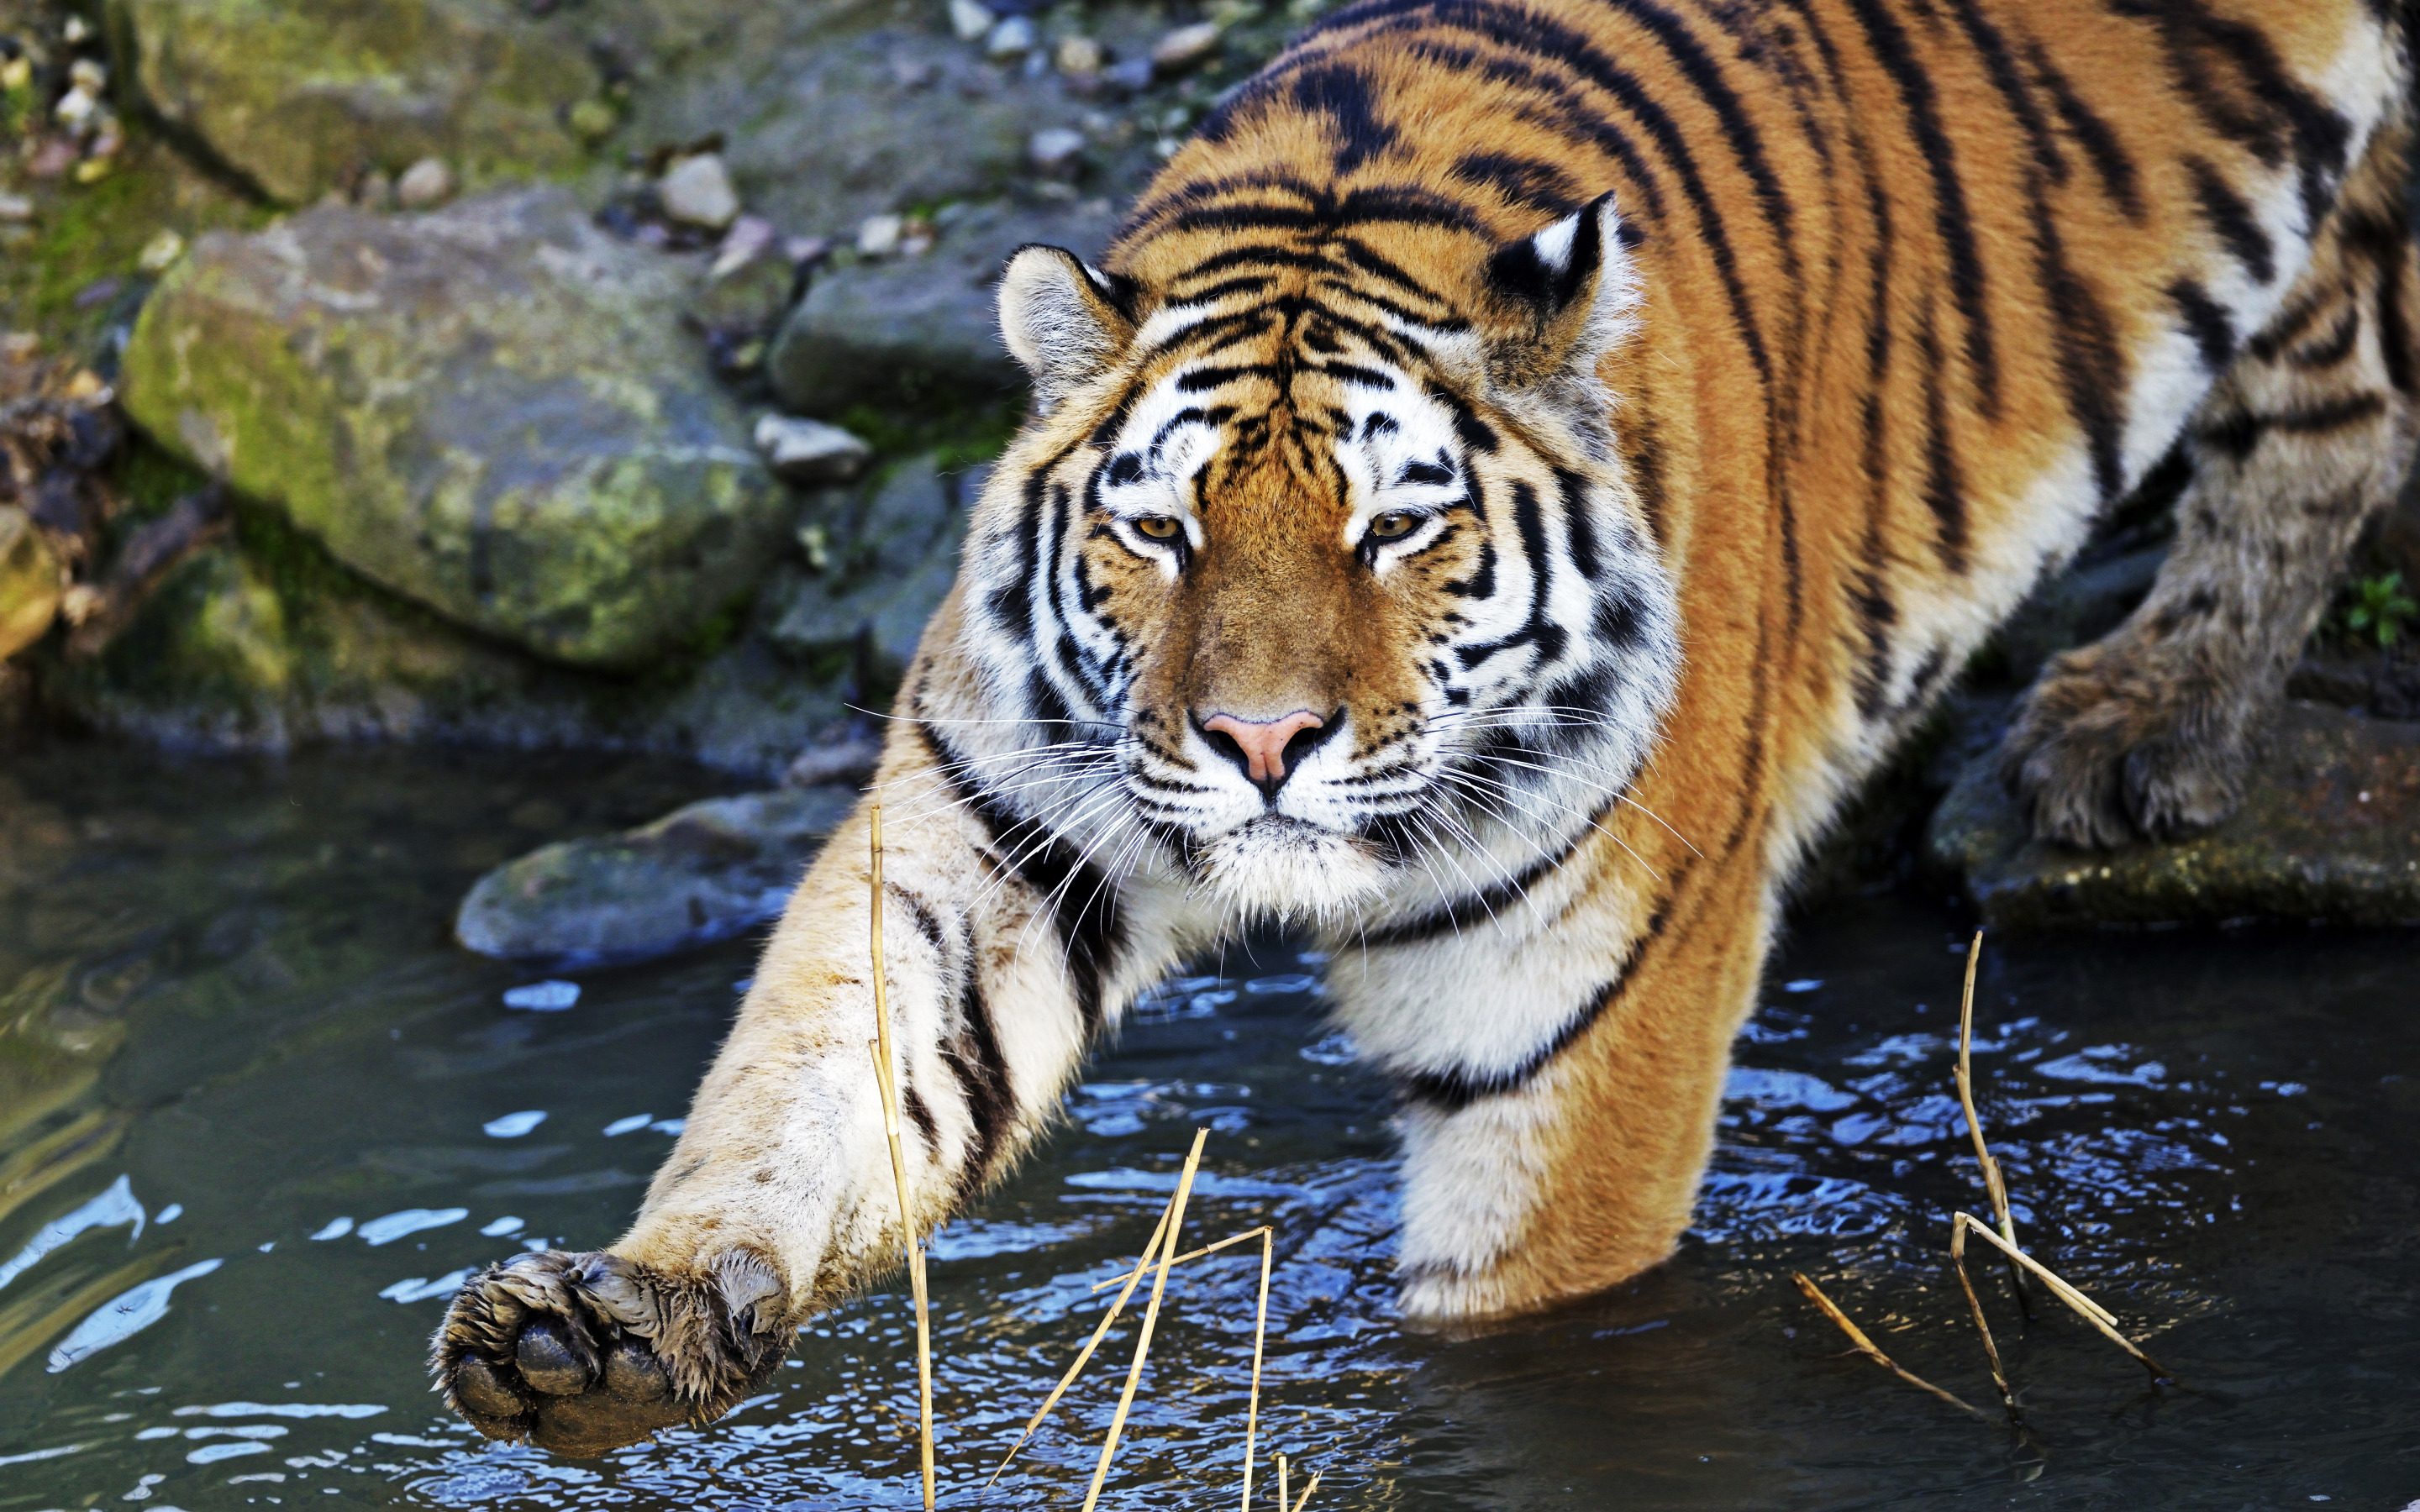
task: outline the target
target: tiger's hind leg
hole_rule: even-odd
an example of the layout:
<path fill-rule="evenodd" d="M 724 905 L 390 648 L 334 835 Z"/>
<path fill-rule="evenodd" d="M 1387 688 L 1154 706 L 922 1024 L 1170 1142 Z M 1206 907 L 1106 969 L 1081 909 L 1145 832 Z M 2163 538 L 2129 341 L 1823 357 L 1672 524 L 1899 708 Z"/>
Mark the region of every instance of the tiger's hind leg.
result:
<path fill-rule="evenodd" d="M 2027 810 L 2035 836 L 2086 848 L 2188 834 L 2224 821 L 2239 804 L 2248 756 L 2363 525 L 2394 496 L 2412 462 L 2415 431 L 2413 321 L 2420 318 L 2420 282 L 2404 200 L 2405 130 L 2382 131 L 2349 183 L 2293 293 L 2271 326 L 2244 346 L 2197 413 L 2183 441 L 2194 477 L 2177 505 L 2177 537 L 2150 594 L 2127 621 L 2101 641 L 2056 656 L 2023 702 L 2002 749 L 2002 778 Z"/>

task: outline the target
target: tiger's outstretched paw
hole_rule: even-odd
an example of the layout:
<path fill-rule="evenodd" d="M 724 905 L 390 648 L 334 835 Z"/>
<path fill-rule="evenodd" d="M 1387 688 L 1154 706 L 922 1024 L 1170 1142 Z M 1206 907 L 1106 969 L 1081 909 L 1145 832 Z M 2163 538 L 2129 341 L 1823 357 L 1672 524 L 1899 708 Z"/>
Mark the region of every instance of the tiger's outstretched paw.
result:
<path fill-rule="evenodd" d="M 489 1438 L 526 1442 L 568 1457 L 588 1458 L 640 1441 L 676 1422 L 711 1420 L 728 1411 L 771 1374 L 795 1336 L 780 1282 L 764 1261 L 743 1252 L 726 1253 L 690 1275 L 675 1277 L 608 1253 L 535 1252 L 490 1267 L 463 1285 L 432 1343 L 431 1366 L 449 1406 Z"/>
<path fill-rule="evenodd" d="M 2165 840 L 2196 833 L 2226 820 L 2241 802 L 2251 708 L 2247 694 L 2162 657 L 2134 656 L 2122 640 L 2084 647 L 2055 657 L 2024 698 L 2001 748 L 2000 776 L 2026 814 L 2034 837 L 2082 848 L 2110 848 L 2141 838 Z"/>

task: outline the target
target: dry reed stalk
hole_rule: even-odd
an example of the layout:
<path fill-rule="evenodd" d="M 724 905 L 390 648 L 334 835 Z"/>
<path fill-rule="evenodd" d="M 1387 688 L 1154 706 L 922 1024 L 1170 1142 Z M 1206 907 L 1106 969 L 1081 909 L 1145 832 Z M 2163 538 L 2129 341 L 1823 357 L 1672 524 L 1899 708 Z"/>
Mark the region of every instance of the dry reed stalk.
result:
<path fill-rule="evenodd" d="M 1140 1328 L 1136 1350 L 1084 1504 L 1083 1512 L 1094 1512 L 1106 1477 L 1133 1401 L 1147 1355 L 1182 1226 L 1183 1216 L 1209 1130 L 1205 1127 L 1198 1130 L 1182 1172 L 1160 1247 L 1161 1258 L 1156 1273 L 1151 1297 Z"/>
<path fill-rule="evenodd" d="M 920 1402 L 920 1455 L 923 1508 L 932 1512 L 937 1499 L 928 1298 L 923 1247 L 917 1240 L 903 1154 L 900 1126 L 900 1103 L 892 1066 L 892 1048 L 888 1021 L 886 977 L 882 931 L 883 908 L 881 809 L 878 803 L 871 807 L 871 903 L 870 949 L 877 1037 L 873 1047 L 886 1134 L 908 1247 L 908 1267 L 915 1307 Z"/>
<path fill-rule="evenodd" d="M 1950 1255 L 1985 1349 L 1993 1381 L 2011 1423 L 2023 1427 L 2022 1415 L 2016 1404 L 1982 1306 L 1964 1265 L 1964 1227 L 1953 1220 L 1950 1246 Z"/>
<path fill-rule="evenodd" d="M 1274 1232 L 1268 1226 L 1247 1230 L 1177 1257 L 1170 1264 L 1179 1265 Z M 1133 1272 L 1123 1273 L 1094 1284 L 1090 1289 L 1094 1293 L 1124 1282 L 1130 1282 L 1149 1271 L 1150 1267 L 1147 1261 Z"/>
<path fill-rule="evenodd" d="M 1175 1206 L 1173 1198 L 1164 1210 L 1143 1254 L 1143 1262 L 1125 1277 L 1125 1285 L 1074 1361 L 985 1483 L 987 1487 L 996 1481 L 1078 1376 L 1110 1329 L 1114 1326 L 1143 1274 L 1148 1272 L 1150 1257 L 1160 1248 Z"/>
<path fill-rule="evenodd" d="M 1307 1504 L 1324 1472 L 1315 1471 L 1307 1484 L 1300 1497 L 1294 1502 L 1291 1512 L 1300 1512 Z"/>
<path fill-rule="evenodd" d="M 1260 1231 L 1263 1249 L 1255 1325 L 1253 1360 L 1243 1470 L 1242 1512 L 1249 1512 L 1251 1496 L 1254 1449 L 1263 1361 L 1266 1314 L 1273 1256 L 1273 1227 L 1264 1225 Z"/>
<path fill-rule="evenodd" d="M 2013 1249 L 2018 1244 L 2003 1174 L 1995 1158 L 1989 1151 L 1972 1092 L 1971 1054 L 1973 1000 L 1983 932 L 1979 927 L 1969 943 L 1962 993 L 1958 1058 L 1953 1076 L 1990 1201 L 2006 1242 Z M 2011 1261 L 2008 1267 L 2011 1284 L 2028 1321 L 2033 1317 L 2029 1297 L 2019 1268 Z M 1994 1370 L 1997 1375 L 1996 1353 L 1994 1350 Z"/>
<path fill-rule="evenodd" d="M 1853 1350 L 1889 1371 L 1902 1380 L 1931 1394 L 1951 1405 L 1978 1417 L 1984 1414 L 1954 1395 L 1906 1370 L 1883 1351 L 1804 1273 L 1792 1272 L 1792 1277 L 1801 1290 L 1852 1341 Z"/>
<path fill-rule="evenodd" d="M 1962 1211 L 1952 1215 L 1952 1254 L 1963 1277 L 1962 1235 L 1970 1230 L 2001 1251 L 2009 1259 L 2031 1272 L 2043 1282 L 2045 1288 L 2142 1365 L 2156 1381 L 2176 1380 L 2175 1376 L 2117 1330 L 2115 1316 L 2048 1268 L 2002 1239 L 1979 1219 Z M 1979 1306 L 1977 1310 L 1978 1327 L 1981 1321 Z"/>
<path fill-rule="evenodd" d="M 1288 1478 L 1288 1458 L 1280 1452 L 1277 1457 L 1280 1489 L 1279 1504 L 1280 1512 L 1286 1512 L 1289 1505 Z"/>

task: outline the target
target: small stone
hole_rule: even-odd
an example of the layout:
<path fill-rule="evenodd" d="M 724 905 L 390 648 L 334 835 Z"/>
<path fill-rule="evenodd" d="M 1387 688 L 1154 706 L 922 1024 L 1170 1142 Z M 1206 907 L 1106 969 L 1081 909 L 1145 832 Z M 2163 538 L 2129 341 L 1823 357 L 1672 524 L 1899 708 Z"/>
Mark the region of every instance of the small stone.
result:
<path fill-rule="evenodd" d="M 996 22 L 995 13 L 976 0 L 950 0 L 948 11 L 954 31 L 959 40 L 966 42 L 977 41 L 990 32 Z"/>
<path fill-rule="evenodd" d="M 28 196 L 0 192 L 0 223 L 24 223 L 34 219 L 36 211 L 34 203 Z"/>
<path fill-rule="evenodd" d="M 718 230 L 731 225 L 739 213 L 739 200 L 721 154 L 708 152 L 678 160 L 666 171 L 658 188 L 665 214 L 673 220 Z"/>
<path fill-rule="evenodd" d="M 354 188 L 351 203 L 357 207 L 374 210 L 385 210 L 394 207 L 396 191 L 394 179 L 382 172 L 373 170 L 365 174 Z"/>
<path fill-rule="evenodd" d="M 1102 83 L 1120 94 L 1138 94 L 1148 88 L 1155 78 L 1155 66 L 1149 55 L 1123 60 L 1107 66 L 1100 75 Z"/>
<path fill-rule="evenodd" d="M 1034 133 L 1029 145 L 1029 160 L 1037 171 L 1051 177 L 1072 177 L 1080 168 L 1086 139 L 1082 131 L 1067 128 L 1048 128 Z"/>
<path fill-rule="evenodd" d="M 58 120 L 71 129 L 80 129 L 87 123 L 101 105 L 97 93 L 77 85 L 67 91 L 54 108 L 54 114 Z"/>
<path fill-rule="evenodd" d="M 71 137 L 60 135 L 49 137 L 36 149 L 27 162 L 26 172 L 32 178 L 58 178 L 75 165 L 80 155 L 76 143 Z"/>
<path fill-rule="evenodd" d="M 144 273 L 155 276 L 163 272 L 182 257 L 187 245 L 180 234 L 172 229 L 162 229 L 147 240 L 138 255 L 137 266 Z"/>
<path fill-rule="evenodd" d="M 0 505 L 0 660 L 12 656 L 46 634 L 56 613 L 60 593 L 60 566 L 41 531 L 23 510 L 13 505 Z"/>
<path fill-rule="evenodd" d="M 582 141 L 593 146 L 613 133 L 619 124 L 620 117 L 612 106 L 602 100 L 593 98 L 581 100 L 570 107 L 566 116 L 566 123 Z"/>
<path fill-rule="evenodd" d="M 14 363 L 30 363 L 39 354 L 41 339 L 39 333 L 31 332 L 0 332 L 0 362 Z"/>
<path fill-rule="evenodd" d="M 809 419 L 768 412 L 758 421 L 753 436 L 755 445 L 772 471 L 785 482 L 801 486 L 845 482 L 860 474 L 872 455 L 868 443 L 838 426 Z"/>
<path fill-rule="evenodd" d="M 63 23 L 61 32 L 62 39 L 70 46 L 79 45 L 91 39 L 94 34 L 91 25 L 83 16 L 70 14 Z"/>
<path fill-rule="evenodd" d="M 1035 49 L 1039 41 L 1038 32 L 1032 21 L 1019 15 L 1002 19 L 994 26 L 985 43 L 985 56 L 997 60 L 1008 60 L 1022 57 Z"/>
<path fill-rule="evenodd" d="M 1087 78 L 1100 74 L 1107 62 L 1105 50 L 1096 39 L 1079 35 L 1073 35 L 1061 39 L 1055 52 L 1055 64 L 1060 72 L 1066 75 Z"/>
<path fill-rule="evenodd" d="M 1164 35 L 1153 47 L 1149 59 L 1159 76 L 1172 76 L 1198 67 L 1217 53 L 1220 45 L 1221 30 L 1215 23 L 1204 22 L 1176 29 Z"/>
<path fill-rule="evenodd" d="M 771 249 L 776 236 L 772 224 L 760 217 L 743 215 L 735 220 L 718 248 L 708 277 L 721 280 L 745 268 Z"/>
<path fill-rule="evenodd" d="M 819 263 L 829 256 L 833 249 L 832 239 L 823 237 L 792 237 L 784 239 L 782 250 L 783 257 L 795 269 Z"/>
<path fill-rule="evenodd" d="M 396 180 L 395 190 L 396 204 L 405 210 L 421 210 L 434 208 L 451 198 L 457 187 L 454 174 L 442 160 L 432 157 L 421 159 L 410 165 Z"/>
<path fill-rule="evenodd" d="M 878 214 L 866 218 L 860 225 L 855 245 L 860 255 L 870 258 L 892 256 L 899 251 L 905 222 L 902 216 L 895 214 Z"/>
<path fill-rule="evenodd" d="M 78 59 L 70 67 L 69 75 L 71 86 L 84 89 L 97 98 L 106 92 L 107 69 L 103 65 L 92 59 Z"/>

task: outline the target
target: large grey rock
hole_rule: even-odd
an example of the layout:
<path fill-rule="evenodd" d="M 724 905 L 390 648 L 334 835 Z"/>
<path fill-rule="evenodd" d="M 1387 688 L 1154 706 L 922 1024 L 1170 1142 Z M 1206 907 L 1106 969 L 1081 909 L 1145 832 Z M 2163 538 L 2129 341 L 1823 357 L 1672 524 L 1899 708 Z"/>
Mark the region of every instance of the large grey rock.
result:
<path fill-rule="evenodd" d="M 1998 778 L 1995 752 L 1970 761 L 1931 820 L 1926 845 L 1935 865 L 1962 876 L 1966 891 L 1988 923 L 2003 927 L 2047 927 L 2123 922 L 2219 921 L 2250 917 L 2365 924 L 2420 923 L 2420 724 L 2371 719 L 2322 704 L 2288 703 L 2254 764 L 2242 810 L 2204 836 L 2174 843 L 2139 843 L 2109 852 L 2081 852 L 2030 839 Z"/>
<path fill-rule="evenodd" d="M 350 172 L 368 166 L 393 175 L 423 157 L 448 160 L 474 181 L 562 171 L 580 162 L 582 147 L 563 121 L 569 106 L 595 94 L 602 84 L 584 49 L 550 37 L 504 0 L 109 0 L 109 17 L 142 93 L 163 116 L 190 131 L 273 198 L 297 204 L 313 199 Z"/>
<path fill-rule="evenodd" d="M 2041 583 L 1997 633 L 1997 641 L 2007 659 L 2007 674 L 2018 684 L 2030 684 L 2056 652 L 2096 640 L 2119 625 L 2147 595 L 2167 553 L 2164 544 L 2078 566 Z"/>
<path fill-rule="evenodd" d="M 163 444 L 285 514 L 355 572 L 463 624 L 556 660 L 606 668 L 638 668 L 682 645 L 752 589 L 784 535 L 792 507 L 754 454 L 740 409 L 714 382 L 677 319 L 699 266 L 597 232 L 566 190 L 545 188 L 469 200 L 427 215 L 396 218 L 322 206 L 252 236 L 206 235 L 147 303 L 125 359 L 121 387 L 128 412 Z"/>
<path fill-rule="evenodd" d="M 723 940 L 777 916 L 821 843 L 849 813 L 857 793 L 846 786 L 815 786 L 704 800 L 624 834 L 551 844 L 481 876 L 460 905 L 455 928 L 458 942 L 479 954 L 564 968 L 644 960 Z"/>
<path fill-rule="evenodd" d="M 961 392 L 1015 393 L 1026 379 L 1001 342 L 996 317 L 997 279 L 1009 255 L 1027 242 L 1045 240 L 1091 257 L 1106 240 L 1114 224 L 1105 207 L 1092 212 L 1078 207 L 1047 215 L 994 205 L 970 210 L 942 226 L 939 242 L 923 255 L 863 262 L 818 275 L 784 318 L 768 358 L 768 377 L 787 406 L 804 414 L 831 416 L 872 396 L 911 394 L 932 386 Z"/>
<path fill-rule="evenodd" d="M 854 494 L 830 493 L 817 523 L 825 532 L 823 570 L 802 579 L 775 610 L 768 634 L 776 644 L 804 658 L 845 648 L 864 647 L 879 664 L 874 671 L 895 676 L 912 656 L 924 625 L 949 592 L 955 577 L 969 512 L 980 493 L 987 469 L 944 475 L 930 455 L 903 464 L 873 488 Z"/>

